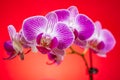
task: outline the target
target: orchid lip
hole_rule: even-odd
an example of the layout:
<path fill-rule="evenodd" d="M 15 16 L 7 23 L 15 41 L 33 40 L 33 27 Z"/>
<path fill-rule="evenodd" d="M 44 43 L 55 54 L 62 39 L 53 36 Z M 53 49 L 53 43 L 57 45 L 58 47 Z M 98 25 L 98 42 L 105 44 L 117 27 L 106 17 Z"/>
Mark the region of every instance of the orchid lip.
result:
<path fill-rule="evenodd" d="M 46 54 L 50 52 L 51 50 L 41 46 L 36 46 L 40 53 L 41 51 L 42 54 Z"/>

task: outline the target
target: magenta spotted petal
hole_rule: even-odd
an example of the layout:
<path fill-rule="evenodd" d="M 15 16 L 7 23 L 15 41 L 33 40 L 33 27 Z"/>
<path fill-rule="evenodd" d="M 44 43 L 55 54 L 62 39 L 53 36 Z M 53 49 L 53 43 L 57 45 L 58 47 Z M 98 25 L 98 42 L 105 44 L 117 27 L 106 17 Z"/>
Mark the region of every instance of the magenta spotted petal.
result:
<path fill-rule="evenodd" d="M 64 49 L 70 46 L 73 42 L 74 38 L 74 34 L 73 33 L 66 24 L 62 23 L 57 23 L 55 27 L 54 31 L 53 31 L 59 43 L 58 44 L 58 48 L 60 49 Z"/>
<path fill-rule="evenodd" d="M 101 32 L 100 38 L 104 43 L 105 46 L 102 51 L 105 53 L 110 52 L 108 51 L 112 50 L 116 43 L 115 39 L 111 32 L 106 29 L 103 29 Z"/>
<path fill-rule="evenodd" d="M 80 40 L 85 40 L 92 36 L 92 35 L 94 31 L 94 25 L 91 19 L 85 15 L 83 14 L 79 14 L 76 19 L 76 23 L 80 28 L 79 35 L 78 36 Z"/>
<path fill-rule="evenodd" d="M 66 9 L 59 9 L 61 10 L 56 10 L 55 13 L 56 13 L 58 17 L 58 21 L 65 21 L 69 20 L 70 16 L 70 14 L 68 10 Z"/>
<path fill-rule="evenodd" d="M 45 31 L 44 30 L 44 29 L 46 25 L 47 21 L 45 17 L 41 16 L 35 16 L 28 18 L 25 20 L 24 19 L 23 26 L 23 33 L 26 39 L 30 41 L 34 40 L 37 36 L 39 34 Z"/>

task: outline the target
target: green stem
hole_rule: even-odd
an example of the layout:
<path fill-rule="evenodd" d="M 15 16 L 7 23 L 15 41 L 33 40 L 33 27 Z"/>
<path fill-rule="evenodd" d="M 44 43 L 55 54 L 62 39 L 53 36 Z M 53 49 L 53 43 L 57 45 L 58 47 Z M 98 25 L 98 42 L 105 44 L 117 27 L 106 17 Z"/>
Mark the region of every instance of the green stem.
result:
<path fill-rule="evenodd" d="M 93 68 L 93 64 L 92 57 L 92 52 L 93 51 L 89 50 L 89 54 L 90 64 L 90 68 Z M 90 80 L 93 80 L 93 74 L 88 73 L 90 74 Z"/>
<path fill-rule="evenodd" d="M 72 54 L 76 53 L 76 52 L 71 46 L 70 49 L 72 52 L 71 51 Z"/>
<path fill-rule="evenodd" d="M 75 53 L 80 56 L 81 56 L 83 60 L 88 71 L 90 80 L 93 80 L 93 78 L 92 74 L 89 73 L 89 68 L 88 63 L 83 53 L 80 53 L 76 51 L 71 47 L 70 48 L 72 52 L 71 51 L 72 54 Z"/>
<path fill-rule="evenodd" d="M 83 60 L 85 63 L 85 65 L 88 71 L 89 71 L 89 68 L 88 63 L 84 55 L 77 52 L 76 53 L 77 55 L 81 56 Z"/>

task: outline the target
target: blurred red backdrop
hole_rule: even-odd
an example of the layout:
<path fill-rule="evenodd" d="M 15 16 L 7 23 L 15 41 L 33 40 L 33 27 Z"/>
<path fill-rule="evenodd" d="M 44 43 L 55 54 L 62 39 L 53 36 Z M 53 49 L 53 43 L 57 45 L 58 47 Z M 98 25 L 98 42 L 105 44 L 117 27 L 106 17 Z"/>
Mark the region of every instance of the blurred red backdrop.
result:
<path fill-rule="evenodd" d="M 20 30 L 22 23 L 23 20 L 28 17 L 36 15 L 44 15 L 50 11 L 57 9 L 66 8 L 67 8 L 72 5 L 74 5 L 78 7 L 80 13 L 83 13 L 89 16 L 94 21 L 98 20 L 102 23 L 103 27 L 109 29 L 114 35 L 116 39 L 117 43 L 114 49 L 108 53 L 107 58 L 103 58 L 99 57 L 94 54 L 93 55 L 93 63 L 94 67 L 98 68 L 99 70 L 98 74 L 94 75 L 94 80 L 120 80 L 120 56 L 119 52 L 120 36 L 120 30 L 119 26 L 120 22 L 120 4 L 119 0 L 0 0 L 0 80 L 89 80 L 89 76 L 86 72 L 86 68 L 82 58 L 77 55 L 66 55 L 64 60 L 61 65 L 58 66 L 54 65 L 48 66 L 50 65 L 46 65 L 46 61 L 48 61 L 47 56 L 39 53 L 35 54 L 31 53 L 25 55 L 25 59 L 26 60 L 22 61 L 18 57 L 10 61 L 6 61 L 2 60 L 3 57 L 7 57 L 7 55 L 3 47 L 3 44 L 5 41 L 10 39 L 8 34 L 7 27 L 9 24 L 13 24 L 17 30 L 18 31 Z M 89 61 L 88 55 L 87 53 L 86 56 L 85 56 Z"/>

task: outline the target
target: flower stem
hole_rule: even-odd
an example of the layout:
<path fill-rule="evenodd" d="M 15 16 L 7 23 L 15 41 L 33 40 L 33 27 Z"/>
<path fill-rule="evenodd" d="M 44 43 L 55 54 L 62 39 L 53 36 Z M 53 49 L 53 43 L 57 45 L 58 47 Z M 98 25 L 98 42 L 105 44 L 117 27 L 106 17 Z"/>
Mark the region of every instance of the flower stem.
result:
<path fill-rule="evenodd" d="M 72 54 L 76 53 L 77 55 L 81 56 L 84 62 L 86 67 L 89 74 L 89 76 L 90 80 L 93 80 L 93 74 L 89 73 L 90 68 L 89 69 L 88 63 L 84 55 L 86 53 L 83 52 L 86 52 L 88 51 L 84 51 L 82 52 L 84 53 L 80 53 L 76 51 L 71 47 L 70 48 L 72 52 L 71 51 Z M 92 56 L 90 59 L 90 67 L 92 66 Z M 90 54 L 91 56 L 91 52 L 90 50 Z"/>
<path fill-rule="evenodd" d="M 88 63 L 84 55 L 80 54 L 77 52 L 76 54 L 82 57 L 83 60 L 86 66 L 89 76 L 90 80 L 93 80 L 93 74 L 90 74 L 89 71 L 90 67 L 89 69 Z"/>
<path fill-rule="evenodd" d="M 93 51 L 89 50 L 89 54 L 90 64 L 90 68 L 93 68 L 93 64 L 92 57 L 92 52 Z M 93 80 L 93 72 L 92 74 L 90 73 L 89 72 L 90 76 L 90 80 Z"/>

